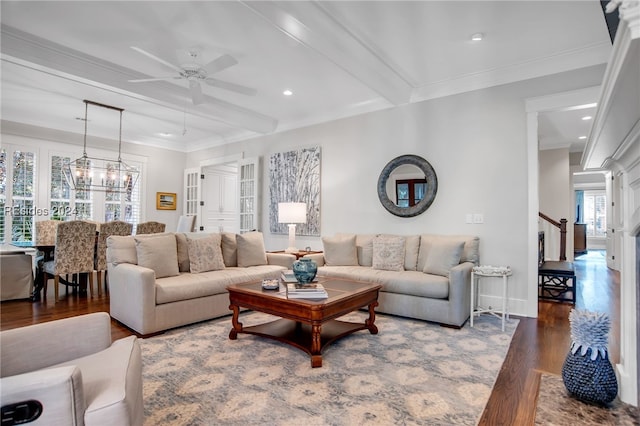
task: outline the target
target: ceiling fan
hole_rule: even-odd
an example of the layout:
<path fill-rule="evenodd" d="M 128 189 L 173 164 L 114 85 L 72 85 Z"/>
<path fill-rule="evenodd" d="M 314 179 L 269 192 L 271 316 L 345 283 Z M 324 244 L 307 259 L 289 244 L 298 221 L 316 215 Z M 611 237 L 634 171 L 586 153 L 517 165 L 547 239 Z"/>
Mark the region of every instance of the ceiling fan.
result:
<path fill-rule="evenodd" d="M 223 55 L 204 65 L 198 64 L 198 59 L 201 51 L 197 48 L 192 48 L 187 51 L 190 58 L 190 62 L 177 66 L 154 55 L 138 47 L 132 46 L 132 49 L 156 61 L 177 72 L 177 74 L 169 76 L 130 80 L 128 82 L 137 83 L 170 80 L 177 80 L 184 79 L 189 83 L 189 87 L 193 104 L 197 105 L 204 102 L 203 92 L 200 83 L 203 82 L 211 86 L 216 87 L 249 96 L 253 96 L 257 93 L 256 89 L 251 88 L 233 83 L 219 80 L 209 76 L 230 67 L 238 63 L 236 59 L 227 54 Z"/>

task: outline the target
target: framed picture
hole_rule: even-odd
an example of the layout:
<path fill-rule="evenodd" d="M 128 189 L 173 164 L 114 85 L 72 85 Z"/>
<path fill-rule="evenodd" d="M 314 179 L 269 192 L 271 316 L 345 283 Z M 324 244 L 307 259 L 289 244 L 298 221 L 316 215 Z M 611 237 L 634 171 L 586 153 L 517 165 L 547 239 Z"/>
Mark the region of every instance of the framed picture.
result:
<path fill-rule="evenodd" d="M 177 193 L 157 192 L 156 205 L 156 210 L 176 210 Z"/>
<path fill-rule="evenodd" d="M 320 236 L 320 191 L 321 153 L 320 146 L 313 146 L 290 151 L 272 154 L 270 158 L 269 183 L 270 200 L 269 211 L 269 222 L 270 232 L 274 234 L 288 234 L 288 225 L 278 223 L 278 202 L 304 202 L 307 206 L 307 222 L 296 225 L 296 235 L 311 236 Z"/>

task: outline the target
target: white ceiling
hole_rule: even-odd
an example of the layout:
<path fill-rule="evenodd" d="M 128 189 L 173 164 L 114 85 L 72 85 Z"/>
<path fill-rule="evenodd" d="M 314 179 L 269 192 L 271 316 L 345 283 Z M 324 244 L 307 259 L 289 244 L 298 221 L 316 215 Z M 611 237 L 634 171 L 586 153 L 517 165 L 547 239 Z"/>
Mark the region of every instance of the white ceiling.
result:
<path fill-rule="evenodd" d="M 109 1 L 45 2 L 3 0 L 0 5 L 2 26 L 2 120 L 78 133 L 84 132 L 84 99 L 123 108 L 123 137 L 125 141 L 184 151 L 191 151 L 279 131 L 394 106 L 603 63 L 609 58 L 611 44 L 598 0 L 567 1 L 334 1 L 258 2 L 242 1 Z M 175 71 L 130 48 L 137 47 L 178 66 L 188 61 L 187 48 L 200 48 L 202 65 L 228 53 L 239 62 L 213 75 L 218 79 L 257 89 L 256 96 L 248 96 L 202 84 L 206 102 L 193 106 L 186 80 L 178 80 L 130 84 L 129 79 L 174 75 Z M 570 146 L 583 132 L 582 111 L 573 110 L 541 115 L 541 147 Z M 114 112 L 90 106 L 88 134 L 117 139 L 117 118 L 107 115 Z M 483 42 L 472 42 L 469 37 L 476 32 L 485 33 Z M 285 89 L 293 90 L 293 96 L 282 96 Z"/>

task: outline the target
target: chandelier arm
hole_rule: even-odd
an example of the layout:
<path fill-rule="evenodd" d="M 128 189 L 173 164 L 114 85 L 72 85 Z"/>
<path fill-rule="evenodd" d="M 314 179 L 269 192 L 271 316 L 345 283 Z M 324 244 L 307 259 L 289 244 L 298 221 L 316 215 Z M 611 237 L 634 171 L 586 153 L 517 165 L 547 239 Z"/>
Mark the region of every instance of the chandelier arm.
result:
<path fill-rule="evenodd" d="M 120 114 L 119 133 L 119 138 L 118 157 L 118 161 L 120 164 L 121 160 L 121 153 L 122 133 L 122 116 L 123 110 L 120 110 Z"/>
<path fill-rule="evenodd" d="M 86 147 L 87 137 L 87 132 L 88 112 L 88 101 L 85 101 L 85 111 L 84 126 L 84 130 L 83 151 L 83 157 L 87 157 Z"/>

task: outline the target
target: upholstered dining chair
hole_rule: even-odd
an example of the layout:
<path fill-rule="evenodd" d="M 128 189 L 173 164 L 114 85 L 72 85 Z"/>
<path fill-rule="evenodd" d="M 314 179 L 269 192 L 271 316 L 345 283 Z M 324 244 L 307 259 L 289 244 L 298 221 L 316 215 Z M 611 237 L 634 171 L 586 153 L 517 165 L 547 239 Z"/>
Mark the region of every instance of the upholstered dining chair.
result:
<path fill-rule="evenodd" d="M 78 286 L 80 280 L 74 282 L 60 279 L 60 275 L 68 275 L 88 273 L 88 285 L 91 296 L 93 289 L 93 278 L 96 232 L 96 224 L 80 221 L 60 222 L 57 228 L 54 259 L 43 264 L 43 271 L 44 293 L 46 298 L 48 279 L 53 278 L 55 289 L 55 301 L 58 302 L 59 287 L 60 283 L 73 286 Z"/>
<path fill-rule="evenodd" d="M 139 223 L 136 227 L 136 235 L 144 234 L 163 233 L 166 227 L 166 224 L 153 221 L 149 221 L 147 222 Z"/>
<path fill-rule="evenodd" d="M 99 231 L 96 249 L 95 265 L 95 269 L 97 272 L 97 281 L 98 293 L 100 296 L 102 289 L 102 273 L 104 270 L 104 285 L 107 289 L 107 273 L 106 250 L 107 246 L 106 241 L 109 236 L 113 235 L 124 236 L 131 235 L 133 226 L 132 224 L 121 221 L 111 221 L 109 222 L 101 223 Z"/>
<path fill-rule="evenodd" d="M 36 227 L 35 241 L 36 245 L 51 245 L 51 246 L 55 245 L 56 234 L 57 226 L 62 222 L 58 220 L 44 220 L 42 221 L 38 221 L 35 223 Z"/>
<path fill-rule="evenodd" d="M 196 215 L 181 215 L 179 218 L 176 232 L 183 232 L 185 233 L 194 231 Z"/>

